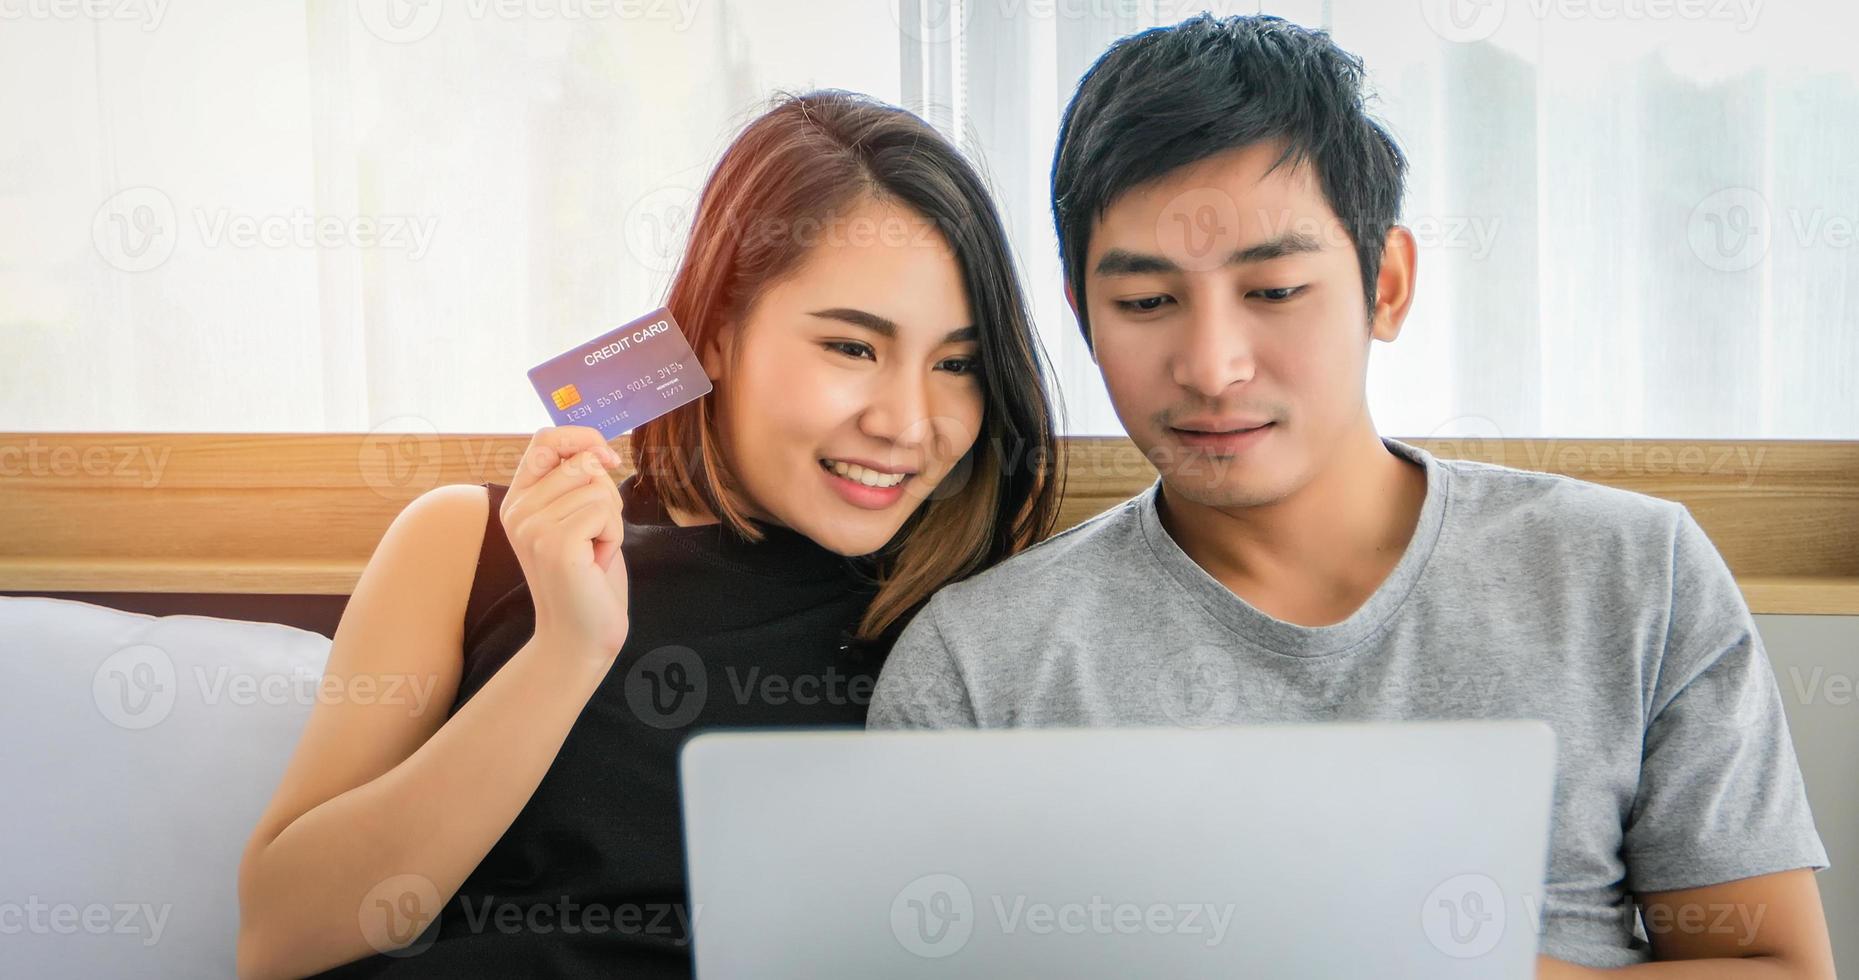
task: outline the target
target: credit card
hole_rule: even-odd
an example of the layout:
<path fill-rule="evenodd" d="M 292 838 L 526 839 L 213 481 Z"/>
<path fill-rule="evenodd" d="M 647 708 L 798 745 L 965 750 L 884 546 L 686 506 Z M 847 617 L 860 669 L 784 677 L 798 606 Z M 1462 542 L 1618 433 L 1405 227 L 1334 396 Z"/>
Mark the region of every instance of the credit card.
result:
<path fill-rule="evenodd" d="M 528 377 L 556 424 L 594 427 L 609 440 L 711 392 L 713 386 L 669 309 L 662 308 L 529 369 Z"/>

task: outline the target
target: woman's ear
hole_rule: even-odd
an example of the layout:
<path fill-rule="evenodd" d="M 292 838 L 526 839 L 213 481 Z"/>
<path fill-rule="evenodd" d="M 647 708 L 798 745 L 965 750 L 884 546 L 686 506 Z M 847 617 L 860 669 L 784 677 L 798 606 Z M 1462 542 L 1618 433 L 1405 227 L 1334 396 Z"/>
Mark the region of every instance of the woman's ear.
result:
<path fill-rule="evenodd" d="M 727 346 L 735 334 L 733 326 L 724 326 L 704 342 L 698 355 L 706 376 L 714 382 L 721 377 L 723 367 L 728 361 L 728 353 Z"/>

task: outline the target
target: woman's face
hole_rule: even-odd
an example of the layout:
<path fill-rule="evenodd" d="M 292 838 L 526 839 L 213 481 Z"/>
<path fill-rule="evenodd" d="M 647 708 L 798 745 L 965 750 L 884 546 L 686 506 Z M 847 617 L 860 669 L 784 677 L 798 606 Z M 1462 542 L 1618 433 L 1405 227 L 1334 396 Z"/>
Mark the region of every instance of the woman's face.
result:
<path fill-rule="evenodd" d="M 840 555 L 865 555 L 882 548 L 972 446 L 981 427 L 983 397 L 976 330 L 954 253 L 929 221 L 901 205 L 869 200 L 825 222 L 782 229 L 811 247 L 793 274 L 767 288 L 742 322 L 723 329 L 719 342 L 700 355 L 713 381 L 726 458 L 742 484 L 750 515 L 788 526 Z"/>

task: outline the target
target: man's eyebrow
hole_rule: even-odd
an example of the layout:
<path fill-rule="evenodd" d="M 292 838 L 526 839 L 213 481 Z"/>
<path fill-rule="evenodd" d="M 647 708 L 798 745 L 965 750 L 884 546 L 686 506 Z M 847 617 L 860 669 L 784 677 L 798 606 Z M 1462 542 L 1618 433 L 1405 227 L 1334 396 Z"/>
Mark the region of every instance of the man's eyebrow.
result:
<path fill-rule="evenodd" d="M 1300 232 L 1290 232 L 1232 252 L 1224 264 L 1229 266 L 1256 263 L 1292 255 L 1321 251 L 1322 246 L 1316 237 Z M 1119 276 L 1178 273 L 1182 270 L 1175 262 L 1165 256 L 1136 252 L 1114 247 L 1103 255 L 1093 272 L 1100 276 Z"/>
<path fill-rule="evenodd" d="M 851 308 L 830 308 L 810 312 L 811 316 L 836 320 L 874 332 L 887 339 L 894 339 L 898 331 L 897 323 L 887 318 L 867 311 Z M 942 343 L 956 343 L 978 340 L 978 329 L 971 325 L 948 332 Z"/>

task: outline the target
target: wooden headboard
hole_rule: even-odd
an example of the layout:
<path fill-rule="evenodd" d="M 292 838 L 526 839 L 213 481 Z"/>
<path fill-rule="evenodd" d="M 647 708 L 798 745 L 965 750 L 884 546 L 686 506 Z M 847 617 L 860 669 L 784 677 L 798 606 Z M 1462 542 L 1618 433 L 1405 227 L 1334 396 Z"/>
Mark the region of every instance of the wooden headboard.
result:
<path fill-rule="evenodd" d="M 145 611 L 186 611 L 307 624 L 326 633 L 388 523 L 409 500 L 442 483 L 508 483 L 531 434 L 273 434 L 3 433 L 0 444 L 0 593 L 74 596 Z M 1859 613 L 1859 442 L 1415 439 L 1433 453 L 1571 475 L 1683 502 L 1710 534 L 1757 612 Z M 1069 526 L 1143 490 L 1156 473 L 1124 438 L 1070 438 L 1063 441 L 1066 489 L 1060 525 Z"/>

